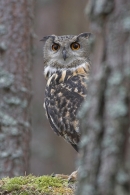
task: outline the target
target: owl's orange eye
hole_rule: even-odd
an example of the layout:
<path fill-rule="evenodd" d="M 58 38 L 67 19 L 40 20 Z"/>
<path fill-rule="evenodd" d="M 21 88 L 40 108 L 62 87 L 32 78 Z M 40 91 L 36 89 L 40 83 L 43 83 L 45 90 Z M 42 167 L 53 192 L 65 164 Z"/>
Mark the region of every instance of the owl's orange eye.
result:
<path fill-rule="evenodd" d="M 72 50 L 78 50 L 80 48 L 80 44 L 76 42 L 73 42 L 70 46 Z"/>
<path fill-rule="evenodd" d="M 52 46 L 52 50 L 55 51 L 56 51 L 60 48 L 59 44 L 54 43 Z"/>

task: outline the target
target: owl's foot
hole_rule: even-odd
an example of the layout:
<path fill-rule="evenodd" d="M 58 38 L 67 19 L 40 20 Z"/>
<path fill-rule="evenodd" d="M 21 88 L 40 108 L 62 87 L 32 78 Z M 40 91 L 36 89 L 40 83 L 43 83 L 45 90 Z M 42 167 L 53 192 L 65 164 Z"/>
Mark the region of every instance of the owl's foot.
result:
<path fill-rule="evenodd" d="M 72 182 L 77 181 L 78 170 L 77 170 L 73 172 L 72 172 L 70 176 L 68 178 L 68 182 Z"/>
<path fill-rule="evenodd" d="M 78 170 L 73 172 L 72 171 L 71 175 L 57 174 L 52 175 L 55 177 L 57 177 L 63 179 L 67 179 L 69 183 L 70 182 L 74 182 L 78 180 L 77 179 Z"/>
<path fill-rule="evenodd" d="M 60 174 L 54 174 L 53 177 L 55 177 L 63 179 L 68 179 L 69 176 L 68 175 Z"/>

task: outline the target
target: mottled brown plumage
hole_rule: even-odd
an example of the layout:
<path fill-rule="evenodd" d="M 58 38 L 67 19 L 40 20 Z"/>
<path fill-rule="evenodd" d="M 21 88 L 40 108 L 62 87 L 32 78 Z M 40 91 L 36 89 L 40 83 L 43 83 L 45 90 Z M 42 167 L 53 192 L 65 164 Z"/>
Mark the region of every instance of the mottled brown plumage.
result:
<path fill-rule="evenodd" d="M 62 72 L 58 71 L 52 75 L 50 79 L 48 80 L 45 92 L 45 106 L 48 118 L 52 128 L 56 133 L 56 134 L 61 136 L 66 140 L 74 147 L 77 152 L 78 150 L 77 145 L 79 141 L 80 135 L 79 125 L 79 121 L 77 118 L 77 112 L 83 101 L 86 96 L 86 85 L 87 73 L 82 68 L 82 73 L 78 74 L 78 70 L 77 68 L 77 72 L 72 72 L 68 70 Z"/>
<path fill-rule="evenodd" d="M 45 68 L 44 72 L 47 82 L 45 92 L 45 107 L 48 119 L 52 128 L 57 135 L 61 136 L 74 147 L 75 150 L 78 151 L 78 145 L 80 138 L 81 133 L 79 126 L 79 120 L 77 117 L 77 113 L 87 93 L 87 87 L 86 82 L 88 78 L 89 68 L 89 64 L 90 66 L 87 50 L 87 43 L 90 33 L 83 33 L 77 36 L 59 36 L 51 35 L 53 36 L 48 36 L 43 39 L 44 43 L 44 60 Z"/>

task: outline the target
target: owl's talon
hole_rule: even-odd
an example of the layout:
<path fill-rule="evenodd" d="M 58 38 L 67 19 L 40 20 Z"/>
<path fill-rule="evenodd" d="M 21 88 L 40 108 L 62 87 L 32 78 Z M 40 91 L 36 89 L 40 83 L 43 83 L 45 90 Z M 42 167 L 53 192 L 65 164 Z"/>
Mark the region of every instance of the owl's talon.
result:
<path fill-rule="evenodd" d="M 71 175 L 58 174 L 54 174 L 53 172 L 52 177 L 55 177 L 63 179 L 67 179 L 69 184 L 69 182 L 73 182 L 77 181 L 77 177 L 78 171 L 79 170 L 72 172 Z"/>
<path fill-rule="evenodd" d="M 68 178 L 68 182 L 73 182 L 77 181 L 77 179 L 78 171 L 73 171 L 75 172 L 72 172 L 70 176 Z"/>
<path fill-rule="evenodd" d="M 52 172 L 51 177 L 55 177 L 55 174 L 53 173 Z"/>
<path fill-rule="evenodd" d="M 60 174 L 53 174 L 53 177 L 55 177 L 63 179 L 68 179 L 69 176 L 68 175 Z"/>

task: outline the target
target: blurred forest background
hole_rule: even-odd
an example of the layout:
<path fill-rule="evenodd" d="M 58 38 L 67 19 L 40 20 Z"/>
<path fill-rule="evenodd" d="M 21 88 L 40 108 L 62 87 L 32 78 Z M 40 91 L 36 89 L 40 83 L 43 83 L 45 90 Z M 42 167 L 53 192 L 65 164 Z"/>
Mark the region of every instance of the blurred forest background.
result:
<path fill-rule="evenodd" d="M 45 115 L 45 111 L 43 107 L 45 86 L 46 82 L 43 73 L 44 68 L 43 61 L 43 43 L 39 41 L 45 36 L 52 34 L 60 35 L 71 34 L 77 34 L 89 31 L 87 17 L 85 14 L 85 9 L 87 4 L 87 0 L 83 0 L 79 1 L 71 0 L 62 1 L 58 0 L 19 0 L 1 0 L 0 3 L 0 177 L 9 176 L 22 175 L 26 172 L 27 174 L 31 173 L 35 175 L 39 175 L 55 173 L 61 173 L 68 174 L 75 170 L 75 162 L 77 155 L 73 148 L 65 141 L 54 134 Z"/>
<path fill-rule="evenodd" d="M 33 71 L 32 81 L 33 93 L 33 97 L 31 105 L 32 123 L 32 135 L 31 148 L 30 171 L 28 172 L 38 175 L 56 173 L 61 173 L 70 174 L 75 168 L 75 162 L 77 155 L 73 148 L 66 142 L 61 138 L 55 135 L 51 129 L 48 121 L 45 115 L 45 111 L 43 107 L 44 96 L 45 82 L 43 71 L 43 56 L 42 51 L 43 43 L 39 41 L 44 36 L 52 34 L 60 35 L 69 34 L 78 34 L 82 32 L 89 32 L 87 16 L 85 14 L 85 9 L 87 2 L 86 0 L 77 1 L 73 0 L 59 1 L 61 0 L 39 0 L 35 2 L 34 30 L 36 34 L 36 38 L 34 41 Z"/>

